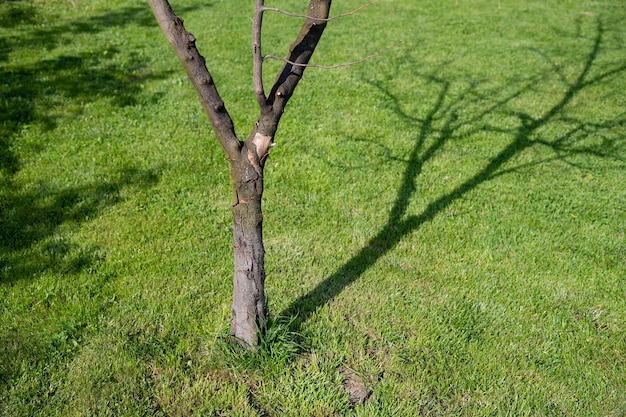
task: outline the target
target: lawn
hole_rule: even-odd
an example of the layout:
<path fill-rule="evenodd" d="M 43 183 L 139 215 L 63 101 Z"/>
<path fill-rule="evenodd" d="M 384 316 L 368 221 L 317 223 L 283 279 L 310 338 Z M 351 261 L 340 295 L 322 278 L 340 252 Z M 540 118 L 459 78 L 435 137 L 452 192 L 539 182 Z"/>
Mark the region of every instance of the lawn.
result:
<path fill-rule="evenodd" d="M 273 321 L 258 353 L 241 352 L 227 344 L 232 284 L 231 199 L 227 164 L 191 85 L 144 2 L 125 0 L 37 0 L 0 2 L 0 416 L 625 416 L 626 412 L 626 11 L 622 1 L 518 0 L 383 0 L 356 13 L 330 22 L 312 62 L 327 65 L 356 61 L 402 40 L 385 54 L 357 65 L 328 70 L 309 68 L 285 112 L 265 174 L 264 218 L 268 300 Z M 258 115 L 251 77 L 250 31 L 253 2 L 181 0 L 172 4 L 196 39 L 242 139 Z M 264 52 L 284 56 L 301 21 L 270 13 L 265 18 Z M 303 2 L 280 0 L 268 5 L 302 14 Z M 364 3 L 352 0 L 334 3 L 332 14 L 346 13 Z M 264 67 L 268 86 L 281 63 L 268 61 Z"/>

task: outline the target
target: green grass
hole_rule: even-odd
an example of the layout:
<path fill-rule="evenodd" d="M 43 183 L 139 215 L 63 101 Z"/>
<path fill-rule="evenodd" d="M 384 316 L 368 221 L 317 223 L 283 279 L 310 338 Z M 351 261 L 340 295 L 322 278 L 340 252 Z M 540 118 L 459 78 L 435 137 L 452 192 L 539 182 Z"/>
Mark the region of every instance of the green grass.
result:
<path fill-rule="evenodd" d="M 227 165 L 192 88 L 143 2 L 38 0 L 0 2 L 0 416 L 622 416 L 626 414 L 626 64 L 626 11 L 620 1 L 437 1 L 387 0 L 330 24 L 312 61 L 327 64 L 355 61 L 402 39 L 403 43 L 374 60 L 334 71 L 309 69 L 286 111 L 267 167 L 264 205 L 267 285 L 272 324 L 257 355 L 227 346 L 232 270 L 230 201 Z M 215 0 L 204 5 L 187 0 L 173 4 L 196 38 L 242 138 L 256 117 L 249 48 L 251 4 Z M 266 16 L 264 52 L 283 56 L 298 28 L 298 22 L 280 15 Z M 356 376 L 370 394 L 363 404 L 353 405 L 344 386 L 346 372 Z M 362 3 L 352 0 L 335 4 L 333 14 L 351 11 Z M 291 0 L 272 4 L 298 13 L 303 5 Z M 269 85 L 280 63 L 267 62 L 264 74 Z"/>

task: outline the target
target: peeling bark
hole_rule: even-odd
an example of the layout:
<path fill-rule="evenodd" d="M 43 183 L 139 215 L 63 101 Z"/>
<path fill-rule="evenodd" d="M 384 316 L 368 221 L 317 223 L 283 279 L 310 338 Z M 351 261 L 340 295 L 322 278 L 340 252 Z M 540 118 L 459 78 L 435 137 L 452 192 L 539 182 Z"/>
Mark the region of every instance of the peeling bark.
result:
<path fill-rule="evenodd" d="M 258 333 L 265 325 L 265 298 L 264 287 L 265 281 L 264 258 L 265 253 L 262 236 L 262 202 L 263 188 L 262 163 L 257 156 L 256 149 L 250 149 L 246 143 L 242 149 L 239 159 L 231 162 L 231 177 L 235 200 L 232 207 L 233 219 L 233 238 L 234 260 L 233 295 L 231 325 L 230 334 L 241 345 L 255 346 L 258 342 Z"/>
<path fill-rule="evenodd" d="M 261 201 L 258 199 L 239 204 L 233 207 L 234 266 L 232 314 L 231 321 L 231 336 L 239 342 L 243 342 L 248 345 L 256 345 L 258 331 L 264 327 L 265 321 L 265 300 L 264 285 L 265 281 L 264 258 L 265 252 L 262 237 L 262 228 Z"/>

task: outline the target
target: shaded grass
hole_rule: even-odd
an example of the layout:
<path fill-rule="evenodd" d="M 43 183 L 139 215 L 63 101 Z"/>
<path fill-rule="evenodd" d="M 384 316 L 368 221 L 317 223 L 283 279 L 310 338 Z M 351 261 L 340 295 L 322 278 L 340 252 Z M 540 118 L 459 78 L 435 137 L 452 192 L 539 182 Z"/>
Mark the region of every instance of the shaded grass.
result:
<path fill-rule="evenodd" d="M 226 350 L 223 340 L 230 314 L 231 240 L 227 167 L 187 80 L 145 7 L 119 2 L 7 2 L 0 4 L 0 197 L 0 415 L 239 415 L 243 416 L 404 415 L 622 415 L 626 410 L 625 206 L 625 78 L 623 8 L 618 2 L 460 2 L 437 3 L 385 2 L 330 25 L 314 61 L 324 64 L 351 61 L 402 38 L 403 45 L 364 65 L 336 71 L 308 71 L 287 111 L 267 171 L 265 202 L 268 293 L 276 321 L 258 354 Z M 250 9 L 219 0 L 201 8 L 187 1 L 176 7 L 196 37 L 243 137 L 255 115 L 248 46 Z M 278 16 L 268 17 L 266 52 L 281 55 L 298 24 Z M 346 369 L 373 392 L 362 405 L 353 405 L 344 386 Z M 334 5 L 338 14 L 358 6 L 354 1 Z M 296 1 L 276 4 L 299 13 Z M 273 62 L 265 70 L 270 83 Z"/>

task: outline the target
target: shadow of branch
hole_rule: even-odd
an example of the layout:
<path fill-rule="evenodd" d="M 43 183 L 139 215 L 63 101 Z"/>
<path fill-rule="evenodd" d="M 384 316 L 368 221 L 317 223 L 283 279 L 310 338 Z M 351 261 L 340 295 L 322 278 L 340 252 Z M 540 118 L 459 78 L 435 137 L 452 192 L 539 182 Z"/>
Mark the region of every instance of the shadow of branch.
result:
<path fill-rule="evenodd" d="M 602 23 L 598 21 L 596 32 L 580 70 L 574 80 L 570 81 L 561 73 L 557 74 L 565 87 L 561 97 L 539 117 L 533 117 L 530 112 L 514 111 L 509 104 L 526 93 L 538 77 L 531 77 L 527 83 L 511 93 L 499 98 L 497 87 L 489 95 L 479 92 L 476 83 L 470 85 L 455 97 L 450 94 L 451 82 L 432 74 L 427 76 L 430 82 L 439 92 L 435 101 L 426 115 L 420 118 L 408 114 L 401 109 L 401 101 L 380 83 L 370 83 L 389 99 L 393 110 L 399 118 L 409 121 L 417 127 L 415 143 L 406 163 L 406 168 L 386 224 L 362 249 L 335 272 L 326 278 L 310 291 L 292 302 L 279 316 L 298 318 L 292 323 L 296 330 L 320 308 L 333 299 L 395 247 L 404 238 L 415 231 L 482 184 L 499 176 L 555 159 L 566 160 L 571 156 L 585 154 L 593 157 L 614 158 L 623 162 L 624 138 L 609 135 L 616 126 L 625 127 L 624 113 L 610 121 L 599 123 L 569 117 L 566 109 L 580 92 L 626 72 L 626 63 L 619 63 L 600 72 L 596 62 L 602 46 L 604 33 Z M 449 141 L 485 130 L 493 130 L 505 133 L 512 138 L 482 169 L 447 193 L 432 201 L 419 215 L 407 215 L 408 206 L 417 189 L 416 183 L 425 163 L 435 157 Z M 512 167 L 506 167 L 516 156 L 535 146 L 544 146 L 553 150 L 555 156 L 550 159 Z M 545 139 L 539 133 L 542 128 L 553 123 L 568 123 L 567 133 L 555 138 Z M 497 127 L 490 121 L 495 116 L 513 117 L 518 120 L 515 127 Z M 580 144 L 589 136 L 607 134 L 601 142 L 595 146 Z M 472 115 L 463 119 L 459 115 L 461 109 L 470 106 L 476 111 Z"/>

